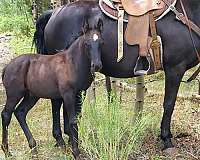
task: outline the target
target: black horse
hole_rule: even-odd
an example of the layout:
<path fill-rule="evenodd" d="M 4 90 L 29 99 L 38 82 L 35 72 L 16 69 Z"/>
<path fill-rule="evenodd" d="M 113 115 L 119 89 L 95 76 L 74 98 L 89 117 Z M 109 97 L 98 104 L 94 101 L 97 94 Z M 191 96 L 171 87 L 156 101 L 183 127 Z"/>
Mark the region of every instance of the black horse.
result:
<path fill-rule="evenodd" d="M 102 48 L 102 59 L 103 67 L 101 72 L 107 76 L 122 78 L 135 77 L 133 70 L 138 56 L 138 45 L 133 46 L 127 45 L 124 41 L 124 58 L 117 64 L 117 22 L 104 15 L 98 6 L 98 2 L 90 1 L 79 1 L 62 7 L 53 14 L 45 27 L 43 24 L 43 32 L 34 37 L 37 45 L 38 52 L 46 54 L 69 47 L 74 40 L 81 34 L 81 25 L 83 20 L 87 18 L 91 26 L 94 25 L 97 20 L 101 18 L 104 24 L 104 28 L 102 35 L 105 44 Z M 165 76 L 165 94 L 163 107 L 164 109 L 161 125 L 161 138 L 164 143 L 164 149 L 172 148 L 173 146 L 171 139 L 172 135 L 170 128 L 171 119 L 174 108 L 178 90 L 183 76 L 186 71 L 199 63 L 191 39 L 187 26 L 182 24 L 176 17 L 174 13 L 170 12 L 167 15 L 156 23 L 157 27 L 157 33 L 161 36 L 163 44 L 163 61 Z M 183 0 L 184 5 L 190 19 L 200 27 L 200 0 Z M 60 136 L 61 134 L 59 124 L 59 115 L 58 115 L 62 101 L 62 100 L 52 103 L 54 118 L 54 128 L 53 132 Z M 198 50 L 200 50 L 200 38 L 194 32 L 192 35 Z M 80 112 L 81 100 L 81 95 L 77 93 L 76 106 L 77 112 Z M 176 7 L 182 13 L 180 0 L 178 0 L 176 6 Z M 41 27 L 42 19 L 37 22 L 37 28 L 36 33 Z M 67 133 L 67 127 L 65 124 L 65 133 Z M 126 23 L 124 28 L 126 28 Z"/>

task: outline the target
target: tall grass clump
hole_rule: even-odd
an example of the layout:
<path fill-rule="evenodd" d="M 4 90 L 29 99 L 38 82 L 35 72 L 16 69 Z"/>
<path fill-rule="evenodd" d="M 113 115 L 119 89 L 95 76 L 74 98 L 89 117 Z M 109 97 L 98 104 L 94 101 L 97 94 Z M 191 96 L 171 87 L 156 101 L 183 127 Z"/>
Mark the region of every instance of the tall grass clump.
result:
<path fill-rule="evenodd" d="M 154 124 L 158 122 L 158 118 L 151 114 L 144 115 L 140 120 L 133 122 L 133 117 L 134 113 L 131 111 L 134 109 L 129 109 L 133 106 L 122 107 L 117 99 L 113 100 L 115 101 L 109 105 L 106 104 L 107 100 L 104 96 L 97 98 L 96 105 L 90 105 L 87 101 L 83 108 L 84 108 L 81 120 L 80 121 L 80 125 L 79 130 L 81 142 L 81 146 L 84 151 L 90 159 L 95 160 L 93 159 L 104 160 L 127 160 L 130 154 L 132 154 L 137 148 L 148 130 L 151 129 Z"/>

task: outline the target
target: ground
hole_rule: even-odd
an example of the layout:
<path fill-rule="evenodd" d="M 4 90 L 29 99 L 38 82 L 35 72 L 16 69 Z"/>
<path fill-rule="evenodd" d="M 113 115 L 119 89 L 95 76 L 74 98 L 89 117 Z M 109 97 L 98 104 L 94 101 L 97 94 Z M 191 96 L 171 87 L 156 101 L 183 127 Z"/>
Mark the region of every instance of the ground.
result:
<path fill-rule="evenodd" d="M 172 131 L 174 136 L 173 140 L 178 152 L 175 158 L 169 157 L 161 151 L 162 145 L 159 135 L 160 130 L 159 129 L 163 109 L 162 108 L 164 88 L 164 81 L 157 79 L 159 80 L 146 84 L 147 91 L 146 93 L 143 114 L 144 115 L 151 113 L 156 117 L 154 126 L 150 126 L 143 137 L 139 140 L 138 146 L 128 157 L 129 160 L 158 160 L 163 159 L 196 160 L 200 159 L 200 103 L 199 99 L 192 98 L 193 94 L 198 92 L 197 82 L 193 82 L 190 84 L 186 84 L 182 83 L 177 100 L 172 122 Z M 59 160 L 70 159 L 71 155 L 67 152 L 67 157 L 61 150 L 54 147 L 55 142 L 52 137 L 51 128 L 52 124 L 51 113 L 51 109 L 49 101 L 41 100 L 28 115 L 28 123 L 37 141 L 39 153 L 39 159 L 44 160 L 42 159 Z M 13 115 L 13 118 L 9 127 L 9 143 L 11 151 L 13 155 L 12 159 L 30 159 L 30 153 L 27 142 L 23 133 L 16 120 Z M 14 55 L 10 53 L 9 46 L 10 35 L 0 35 L 0 71 L 3 67 Z M 124 90 L 122 97 L 122 110 L 125 111 L 123 115 L 128 117 L 128 114 L 132 116 L 134 99 L 135 94 Z M 5 92 L 2 92 L 3 88 L 1 85 L 0 90 L 0 111 L 1 111 L 5 102 Z M 105 102 L 106 100 L 105 88 L 101 85 L 97 90 L 97 95 L 103 94 Z M 161 76 L 161 80 L 164 73 L 160 73 L 157 77 L 147 77 L 146 82 Z M 81 146 L 82 150 L 86 151 L 84 144 L 85 139 L 81 139 L 82 142 Z M 0 160 L 5 158 L 2 151 L 0 151 Z M 83 114 L 83 119 L 85 119 L 84 115 L 88 109 L 86 105 Z M 184 79 L 192 73 L 189 71 Z M 69 137 L 64 136 L 66 143 Z M 96 119 L 98 116 L 98 112 L 94 114 Z M 104 160 L 115 160 L 106 158 Z M 84 130 L 84 125 L 80 132 Z M 127 124 L 131 126 L 133 124 Z M 89 130 L 85 131 L 89 133 Z M 1 131 L 1 124 L 0 129 Z"/>

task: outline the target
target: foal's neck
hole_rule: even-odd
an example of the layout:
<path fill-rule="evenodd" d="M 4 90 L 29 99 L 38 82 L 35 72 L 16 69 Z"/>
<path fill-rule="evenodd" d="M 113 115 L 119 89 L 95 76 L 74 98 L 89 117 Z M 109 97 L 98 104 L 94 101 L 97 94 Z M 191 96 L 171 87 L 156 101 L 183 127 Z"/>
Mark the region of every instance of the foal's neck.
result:
<path fill-rule="evenodd" d="M 79 38 L 74 41 L 72 45 L 71 45 L 67 51 L 66 57 L 71 57 L 69 58 L 73 59 L 74 64 L 78 67 L 76 67 L 77 69 L 80 68 L 78 69 L 82 68 L 80 69 L 87 67 L 85 66 L 89 66 L 89 59 L 86 53 L 84 42 L 84 36 L 80 36 Z"/>

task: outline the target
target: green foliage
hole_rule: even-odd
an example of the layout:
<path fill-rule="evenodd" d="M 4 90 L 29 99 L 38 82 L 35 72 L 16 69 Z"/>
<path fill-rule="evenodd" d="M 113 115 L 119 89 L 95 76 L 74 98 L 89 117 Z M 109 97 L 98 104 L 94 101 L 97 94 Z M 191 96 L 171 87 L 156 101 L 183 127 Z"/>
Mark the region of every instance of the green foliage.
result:
<path fill-rule="evenodd" d="M 30 18 L 28 20 L 24 17 L 22 16 L 8 17 L 0 16 L 0 33 L 11 32 L 15 33 L 15 34 L 19 35 L 19 34 L 28 36 L 31 35 L 31 29 L 32 31 L 34 27 L 32 22 Z"/>
<path fill-rule="evenodd" d="M 31 15 L 31 7 L 32 1 L 28 0 L 0 0 L 0 11 L 1 9 L 0 16 L 0 32 L 13 32 L 19 34 L 19 33 L 23 35 L 29 35 L 30 33 L 30 31 L 33 27 L 33 23 Z"/>
<path fill-rule="evenodd" d="M 8 16 L 21 15 L 30 14 L 31 12 L 31 10 L 32 0 L 0 0 L 0 11 L 1 9 L 0 15 L 2 16 L 3 14 L 3 16 L 7 15 Z"/>
<path fill-rule="evenodd" d="M 18 55 L 22 54 L 31 53 L 33 52 L 32 47 L 32 37 L 28 36 L 20 35 L 16 35 L 12 38 L 10 42 L 11 52 Z M 34 46 L 33 47 L 34 49 Z"/>

